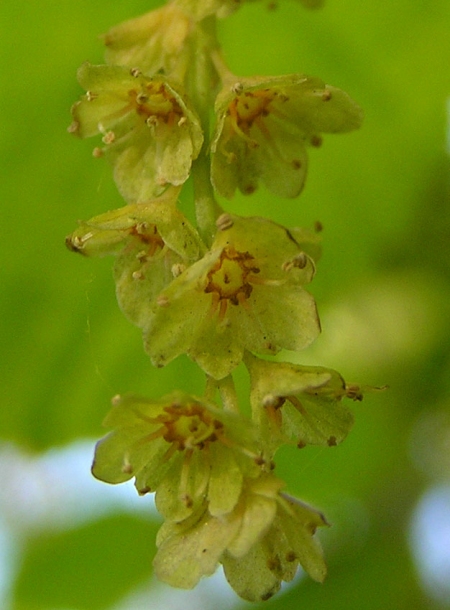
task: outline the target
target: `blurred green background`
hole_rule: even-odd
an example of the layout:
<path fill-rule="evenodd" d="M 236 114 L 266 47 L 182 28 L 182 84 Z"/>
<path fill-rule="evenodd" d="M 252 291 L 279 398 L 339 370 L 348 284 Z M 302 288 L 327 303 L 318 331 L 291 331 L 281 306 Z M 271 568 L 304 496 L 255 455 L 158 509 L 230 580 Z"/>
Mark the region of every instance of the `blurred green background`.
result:
<path fill-rule="evenodd" d="M 325 137 L 322 149 L 310 151 L 310 170 L 304 193 L 295 201 L 277 200 L 262 190 L 250 198 L 236 196 L 226 209 L 246 215 L 268 215 L 282 224 L 311 226 L 317 219 L 323 223 L 324 254 L 311 289 L 317 299 L 324 332 L 315 345 L 295 360 L 337 368 L 347 380 L 390 388 L 354 405 L 356 424 L 346 443 L 331 449 L 282 450 L 276 463 L 291 492 L 321 508 L 334 526 L 322 534 L 330 575 L 323 586 L 303 578 L 263 606 L 273 609 L 346 610 L 450 608 L 450 283 L 450 182 L 449 178 L 450 52 L 450 3 L 446 0 L 329 0 L 322 11 L 307 12 L 296 0 L 279 0 L 277 10 L 267 10 L 265 2 L 251 3 L 220 25 L 221 39 L 232 70 L 241 75 L 305 72 L 346 90 L 365 110 L 365 124 L 359 133 Z M 104 52 L 97 36 L 116 23 L 160 5 L 150 0 L 78 0 L 74 2 L 3 0 L 0 6 L 2 248 L 1 278 L 0 539 L 0 607 L 13 610 L 51 610 L 235 608 L 247 606 L 224 587 L 220 576 L 192 592 L 176 592 L 153 581 L 151 567 L 158 520 L 148 499 L 136 499 L 133 487 L 111 488 L 89 478 L 90 457 L 112 394 L 133 391 L 158 396 L 177 386 L 200 393 L 203 381 L 195 366 L 183 357 L 160 371 L 153 370 L 142 348 L 140 331 L 127 322 L 116 306 L 110 259 L 87 260 L 64 249 L 64 237 L 82 220 L 123 204 L 112 182 L 109 166 L 92 158 L 93 141 L 81 142 L 67 134 L 71 104 L 82 94 L 74 74 L 84 60 L 101 64 Z M 245 386 L 245 374 L 239 370 L 237 376 Z"/>

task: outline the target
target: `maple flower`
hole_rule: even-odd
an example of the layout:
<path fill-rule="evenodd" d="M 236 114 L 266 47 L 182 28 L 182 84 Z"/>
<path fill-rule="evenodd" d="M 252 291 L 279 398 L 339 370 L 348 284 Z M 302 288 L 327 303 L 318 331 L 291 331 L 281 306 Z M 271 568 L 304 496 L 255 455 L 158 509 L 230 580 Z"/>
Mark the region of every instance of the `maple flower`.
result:
<path fill-rule="evenodd" d="M 182 353 L 187 353 L 208 374 L 217 379 L 225 377 L 241 362 L 244 350 L 273 355 L 283 348 L 299 351 L 309 345 L 319 334 L 320 329 L 314 298 L 302 288 L 313 279 L 315 271 L 314 262 L 289 230 L 271 221 L 257 217 L 245 218 L 224 214 L 218 220 L 219 230 L 210 251 L 201 259 L 186 269 L 158 297 L 153 315 L 144 331 L 146 348 L 155 366 L 163 366 Z"/>
<path fill-rule="evenodd" d="M 161 291 L 171 282 L 178 271 L 198 259 L 205 249 L 196 231 L 187 220 L 176 208 L 176 197 L 179 189 L 167 190 L 161 197 L 143 204 L 135 204 L 102 214 L 80 224 L 79 228 L 66 238 L 66 243 L 69 249 L 87 256 L 102 256 L 110 254 L 117 255 L 114 271 L 117 298 L 123 311 L 132 322 L 140 326 L 145 324 L 151 311 L 151 305 Z"/>
<path fill-rule="evenodd" d="M 318 78 L 301 75 L 294 75 L 274 77 L 253 77 L 237 80 L 235 76 L 226 75 L 223 88 L 216 100 L 215 109 L 217 120 L 215 133 L 212 143 L 211 179 L 218 193 L 228 198 L 232 197 L 237 187 L 243 194 L 252 194 L 261 180 L 268 190 L 281 197 L 295 197 L 302 191 L 307 171 L 307 145 L 320 146 L 322 132 L 336 133 L 350 131 L 359 127 L 362 120 L 362 111 L 344 91 L 326 84 Z"/>
<path fill-rule="evenodd" d="M 163 76 L 146 77 L 137 70 L 120 66 L 92 65 L 85 62 L 78 71 L 78 80 L 87 91 L 86 95 L 71 107 L 74 121 L 68 130 L 82 138 L 102 134 L 105 147 L 93 150 L 96 157 L 106 153 L 114 167 L 114 177 L 120 192 L 128 202 L 133 203 L 145 201 L 161 194 L 168 185 L 181 185 L 187 180 L 193 161 L 198 155 L 204 140 L 199 120 L 194 110 L 189 105 L 180 87 Z"/>
<path fill-rule="evenodd" d="M 106 47 L 106 63 L 113 65 L 126 66 L 130 68 L 138 67 L 144 74 L 151 75 L 161 71 L 168 74 L 174 70 L 181 55 L 191 28 L 191 21 L 187 15 L 173 3 L 169 3 L 159 9 L 153 10 L 139 17 L 128 20 L 112 28 L 102 37 Z"/>
<path fill-rule="evenodd" d="M 118 396 L 113 399 L 113 408 L 104 420 L 104 425 L 114 430 L 97 443 L 92 471 L 95 477 L 108 483 L 117 484 L 135 477 L 135 485 L 141 495 L 156 490 L 156 505 L 164 517 L 172 521 L 180 521 L 190 516 L 204 501 L 208 502 L 210 514 L 220 516 L 233 510 L 239 499 L 244 478 L 258 476 L 265 461 L 257 451 L 255 429 L 250 421 L 236 414 L 221 410 L 202 399 L 177 391 L 158 400 L 153 400 L 135 396 Z"/>
<path fill-rule="evenodd" d="M 316 366 L 304 366 L 283 362 L 270 362 L 259 359 L 247 354 L 244 359 L 251 376 L 251 393 L 250 398 L 254 420 L 258 425 L 267 450 L 274 452 L 282 442 L 293 441 L 301 448 L 307 445 L 335 446 L 344 440 L 351 429 L 354 421 L 352 412 L 341 401 L 345 396 L 357 401 L 362 399 L 361 391 L 354 385 L 347 386 L 340 374 L 332 369 Z"/>
<path fill-rule="evenodd" d="M 157 535 L 158 552 L 154 560 L 155 573 L 159 579 L 175 587 L 190 589 L 196 585 L 201 577 L 213 574 L 219 562 L 223 564 L 225 575 L 229 583 L 240 596 L 250 601 L 266 600 L 278 591 L 282 581 L 293 580 L 299 564 L 317 581 L 324 581 L 326 569 L 320 544 L 314 537 L 316 529 L 328 524 L 321 513 L 301 502 L 281 492 L 283 482 L 267 473 L 246 481 L 239 500 L 233 511 L 220 517 L 211 515 L 206 504 L 189 518 L 179 523 L 165 522 Z"/>

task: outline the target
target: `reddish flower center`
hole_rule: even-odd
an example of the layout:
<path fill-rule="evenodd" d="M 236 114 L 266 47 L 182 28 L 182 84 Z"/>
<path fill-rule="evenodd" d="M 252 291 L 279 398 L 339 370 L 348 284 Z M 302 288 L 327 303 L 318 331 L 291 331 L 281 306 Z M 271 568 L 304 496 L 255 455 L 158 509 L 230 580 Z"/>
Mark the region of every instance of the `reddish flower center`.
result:
<path fill-rule="evenodd" d="M 136 89 L 132 89 L 127 92 L 131 103 L 138 115 L 142 117 L 149 126 L 156 126 L 162 123 L 171 126 L 183 120 L 184 115 L 183 111 L 178 102 L 170 91 L 168 91 L 164 84 L 160 82 L 149 82 L 141 86 L 140 91 Z"/>
<path fill-rule="evenodd" d="M 247 134 L 255 121 L 257 121 L 260 117 L 264 117 L 268 115 L 270 111 L 269 106 L 277 94 L 271 89 L 264 89 L 266 90 L 247 91 L 236 96 L 230 104 L 228 110 L 232 120 L 238 129 Z"/>
<path fill-rule="evenodd" d="M 163 240 L 159 234 L 156 225 L 143 222 L 135 225 L 130 232 L 133 236 L 137 237 L 146 247 L 145 256 L 154 256 L 157 251 L 162 249 L 165 245 Z"/>
<path fill-rule="evenodd" d="M 158 422 L 162 424 L 164 429 L 161 434 L 166 441 L 176 446 L 179 450 L 196 448 L 203 449 L 206 444 L 218 440 L 218 432 L 223 429 L 223 424 L 212 416 L 207 410 L 197 403 L 192 403 L 185 405 L 174 404 L 165 407 L 162 414 L 157 418 Z"/>
<path fill-rule="evenodd" d="M 248 252 L 238 252 L 232 247 L 228 247 L 223 250 L 220 257 L 207 275 L 208 282 L 204 292 L 213 294 L 213 308 L 219 307 L 219 314 L 222 319 L 224 316 L 229 302 L 234 305 L 244 304 L 251 294 L 253 289 L 252 283 L 255 280 L 254 275 L 259 273 L 260 269 L 256 266 L 254 257 Z"/>

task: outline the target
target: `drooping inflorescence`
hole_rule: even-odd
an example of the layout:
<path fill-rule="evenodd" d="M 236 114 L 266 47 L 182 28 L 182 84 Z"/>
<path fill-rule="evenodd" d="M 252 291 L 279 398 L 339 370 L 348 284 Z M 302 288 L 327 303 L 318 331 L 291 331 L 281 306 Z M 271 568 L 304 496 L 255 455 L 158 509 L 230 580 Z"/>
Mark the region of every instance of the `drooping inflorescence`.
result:
<path fill-rule="evenodd" d="M 81 137 L 100 137 L 93 156 L 108 158 L 126 206 L 85 220 L 65 241 L 69 249 L 87 256 L 115 255 L 114 275 L 118 302 L 125 315 L 142 330 L 145 349 L 155 367 L 163 367 L 181 354 L 187 354 L 206 374 L 204 395 L 192 396 L 177 388 L 164 397 L 116 396 L 104 423 L 111 431 L 97 443 L 92 471 L 96 478 L 114 484 L 134 478 L 138 494 L 156 493 L 156 506 L 164 519 L 158 538 L 154 566 L 158 578 L 176 587 L 190 588 L 222 564 L 227 580 L 240 596 L 253 602 L 270 598 L 284 581 L 292 581 L 300 564 L 317 582 L 325 578 L 326 568 L 316 529 L 328 524 L 320 512 L 283 492 L 285 484 L 275 474 L 274 455 L 282 444 L 335 446 L 345 439 L 353 424 L 353 415 L 342 400 L 363 398 L 359 386 L 347 385 L 338 372 L 322 367 L 303 366 L 269 359 L 283 349 L 301 351 L 313 342 L 321 331 L 314 299 L 305 287 L 314 279 L 321 241 L 316 231 L 285 227 L 263 217 L 244 217 L 228 213 L 217 203 L 217 195 L 231 199 L 237 189 L 249 196 L 262 184 L 277 197 L 296 198 L 303 188 L 307 171 L 307 147 L 320 145 L 323 133 L 348 132 L 361 126 L 362 110 L 346 93 L 314 77 L 301 74 L 244 78 L 233 75 L 226 64 L 216 34 L 216 20 L 235 12 L 246 0 L 170 0 L 165 6 L 112 28 L 103 38 L 106 48 L 106 65 L 83 64 L 77 76 L 86 94 L 72 108 L 73 122 L 68 131 Z M 178 195 L 190 176 L 194 187 L 195 227 L 177 207 Z M 249 396 L 237 396 L 232 374 L 243 362 L 251 379 Z M 303 0 L 306 8 L 318 8 L 322 0 Z"/>

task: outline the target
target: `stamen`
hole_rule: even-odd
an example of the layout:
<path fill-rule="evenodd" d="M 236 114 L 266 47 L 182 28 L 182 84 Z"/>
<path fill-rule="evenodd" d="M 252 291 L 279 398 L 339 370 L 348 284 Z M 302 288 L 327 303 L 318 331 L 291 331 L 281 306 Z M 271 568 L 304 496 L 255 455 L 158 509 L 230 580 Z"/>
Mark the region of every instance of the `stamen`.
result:
<path fill-rule="evenodd" d="M 172 443 L 162 458 L 162 462 L 171 460 L 170 459 L 175 453 L 179 448 L 177 443 Z"/>
<path fill-rule="evenodd" d="M 77 121 L 73 121 L 69 126 L 67 129 L 68 133 L 76 133 L 78 132 L 80 127 L 80 123 Z"/>
<path fill-rule="evenodd" d="M 168 297 L 165 295 L 159 295 L 156 300 L 156 304 L 160 307 L 166 307 L 170 305 L 170 301 Z"/>
<path fill-rule="evenodd" d="M 87 91 L 86 93 L 86 97 L 87 101 L 92 101 L 98 98 L 98 94 L 95 93 L 91 91 Z"/>
<path fill-rule="evenodd" d="M 263 277 L 250 275 L 247 278 L 250 283 L 259 285 L 270 286 L 281 286 L 285 284 L 287 280 L 286 279 L 282 279 L 278 280 L 262 278 Z"/>
<path fill-rule="evenodd" d="M 145 436 L 140 439 L 137 443 L 139 445 L 147 443 L 162 437 L 166 434 L 166 430 L 165 426 L 162 426 L 162 427 L 152 433 Z"/>
<path fill-rule="evenodd" d="M 277 429 L 280 429 L 282 425 L 282 412 L 280 408 L 276 405 L 269 405 L 265 406 L 268 419 Z"/>
<path fill-rule="evenodd" d="M 224 231 L 232 227 L 234 223 L 232 218 L 229 214 L 225 213 L 219 216 L 216 221 L 216 225 L 219 231 Z"/>
<path fill-rule="evenodd" d="M 219 311 L 219 321 L 223 321 L 224 320 L 227 309 L 228 300 L 226 299 L 222 299 L 220 300 Z"/>
<path fill-rule="evenodd" d="M 318 428 L 315 424 L 309 413 L 303 406 L 299 399 L 295 396 L 287 396 L 286 398 L 293 406 L 297 411 L 299 411 L 308 423 L 311 428 L 319 437 L 324 438 L 323 434 Z M 326 439 L 329 446 L 337 445 L 335 437 L 331 437 Z"/>
<path fill-rule="evenodd" d="M 133 472 L 133 468 L 129 460 L 129 456 L 127 452 L 124 456 L 123 464 L 121 469 L 124 474 L 132 474 Z"/>
<path fill-rule="evenodd" d="M 175 278 L 182 274 L 186 269 L 186 265 L 185 265 L 181 263 L 177 263 L 172 266 L 171 271 L 174 278 Z"/>
<path fill-rule="evenodd" d="M 251 148 L 258 148 L 259 146 L 258 142 L 255 140 L 251 138 L 243 132 L 239 126 L 237 120 L 239 119 L 232 114 L 230 114 L 230 119 L 233 129 L 243 140 L 247 142 L 248 146 Z"/>
<path fill-rule="evenodd" d="M 184 452 L 183 461 L 181 469 L 179 490 L 180 496 L 180 500 L 185 503 L 187 507 L 192 507 L 192 499 L 190 496 L 188 488 L 189 480 L 189 475 L 190 465 L 193 453 L 193 449 L 189 449 Z"/>
<path fill-rule="evenodd" d="M 244 455 L 252 459 L 257 465 L 262 466 L 266 464 L 266 461 L 261 454 L 257 454 L 242 446 L 237 444 L 236 442 L 227 437 L 222 433 L 217 433 L 217 440 L 227 447 L 239 451 Z"/>
<path fill-rule="evenodd" d="M 115 141 L 116 137 L 114 132 L 113 131 L 109 131 L 103 136 L 102 141 L 106 144 L 111 144 Z"/>

